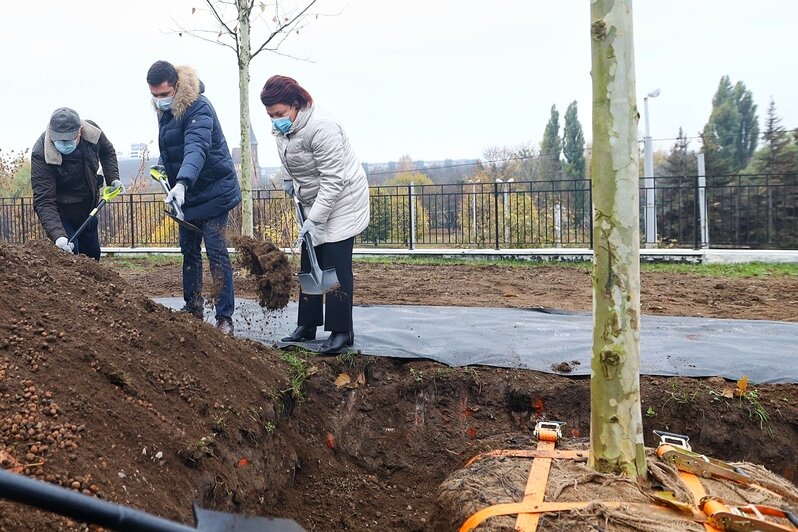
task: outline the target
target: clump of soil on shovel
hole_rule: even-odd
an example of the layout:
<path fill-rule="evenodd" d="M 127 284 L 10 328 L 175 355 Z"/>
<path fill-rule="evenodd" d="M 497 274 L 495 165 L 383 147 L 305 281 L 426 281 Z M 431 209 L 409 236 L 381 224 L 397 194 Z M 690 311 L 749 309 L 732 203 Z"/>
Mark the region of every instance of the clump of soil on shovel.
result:
<path fill-rule="evenodd" d="M 246 268 L 254 277 L 260 306 L 270 310 L 277 310 L 287 307 L 293 283 L 293 276 L 289 262 L 284 252 L 269 240 L 256 240 L 250 237 L 238 236 L 234 241 L 238 253 L 237 257 L 238 263 L 242 268 Z"/>

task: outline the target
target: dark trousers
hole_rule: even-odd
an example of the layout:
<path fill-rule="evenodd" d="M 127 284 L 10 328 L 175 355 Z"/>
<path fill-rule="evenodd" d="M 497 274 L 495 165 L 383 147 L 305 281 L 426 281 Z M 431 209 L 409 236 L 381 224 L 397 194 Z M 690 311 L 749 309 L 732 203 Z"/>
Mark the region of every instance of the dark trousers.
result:
<path fill-rule="evenodd" d="M 337 276 L 341 286 L 337 289 L 324 295 L 309 295 L 302 293 L 300 288 L 298 317 L 297 324 L 301 326 L 312 326 L 324 325 L 324 330 L 335 332 L 347 332 L 353 330 L 352 318 L 353 288 L 352 258 L 354 237 L 343 241 L 323 244 L 314 247 L 321 269 L 335 268 Z M 310 272 L 310 265 L 305 246 L 303 242 L 301 253 L 301 272 Z M 326 296 L 326 305 L 323 313 L 322 304 Z"/>
<path fill-rule="evenodd" d="M 83 231 L 73 243 L 75 243 L 74 254 L 83 254 L 98 261 L 100 260 L 101 250 L 98 231 L 98 220 L 95 216 Z M 68 238 L 72 237 L 85 220 L 85 218 L 80 220 L 71 219 L 60 213 L 61 222 Z"/>
<path fill-rule="evenodd" d="M 203 299 L 202 295 L 203 275 L 201 245 L 204 240 L 213 282 L 213 299 L 215 306 L 216 319 L 231 319 L 234 309 L 234 295 L 232 267 L 228 252 L 225 238 L 228 216 L 228 212 L 222 215 L 204 220 L 192 220 L 191 223 L 202 230 L 202 234 L 180 227 L 179 231 L 179 239 L 181 251 L 183 255 L 183 295 L 187 311 L 194 311 L 203 309 Z"/>

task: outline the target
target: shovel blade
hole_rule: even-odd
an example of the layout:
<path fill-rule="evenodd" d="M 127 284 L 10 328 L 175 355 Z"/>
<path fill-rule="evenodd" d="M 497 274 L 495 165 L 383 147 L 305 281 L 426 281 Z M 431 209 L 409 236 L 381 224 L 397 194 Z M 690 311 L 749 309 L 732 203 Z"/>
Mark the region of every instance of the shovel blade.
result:
<path fill-rule="evenodd" d="M 304 528 L 292 520 L 280 518 L 271 518 L 251 516 L 244 516 L 201 509 L 195 506 L 194 513 L 197 531 L 214 532 L 305 532 Z"/>
<path fill-rule="evenodd" d="M 180 226 L 188 230 L 198 233 L 202 233 L 202 230 L 190 223 L 186 221 L 181 219 L 173 214 L 167 210 L 164 210 L 164 212 L 167 216 L 173 220 Z"/>
<path fill-rule="evenodd" d="M 334 290 L 340 287 L 340 283 L 338 279 L 336 271 L 333 267 L 332 269 L 318 270 L 314 276 L 314 272 L 300 273 L 298 276 L 302 292 L 309 295 L 321 295 Z"/>

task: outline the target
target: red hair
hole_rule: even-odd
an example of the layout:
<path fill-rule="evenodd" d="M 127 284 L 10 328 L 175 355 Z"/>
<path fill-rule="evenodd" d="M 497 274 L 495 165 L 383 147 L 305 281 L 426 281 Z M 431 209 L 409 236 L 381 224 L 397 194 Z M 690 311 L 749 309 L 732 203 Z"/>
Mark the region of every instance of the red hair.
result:
<path fill-rule="evenodd" d="M 274 75 L 268 79 L 260 94 L 260 99 L 265 107 L 279 103 L 284 104 L 301 109 L 313 104 L 313 100 L 310 94 L 292 78 L 286 76 Z"/>

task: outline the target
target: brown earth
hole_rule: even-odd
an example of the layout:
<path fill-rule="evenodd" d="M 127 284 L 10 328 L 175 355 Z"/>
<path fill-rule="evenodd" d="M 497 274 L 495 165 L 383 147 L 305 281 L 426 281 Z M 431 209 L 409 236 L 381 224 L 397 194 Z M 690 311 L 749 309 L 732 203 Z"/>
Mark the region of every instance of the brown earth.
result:
<path fill-rule="evenodd" d="M 390 264 L 354 261 L 355 304 L 394 304 L 531 308 L 540 307 L 576 311 L 592 311 L 592 291 L 589 269 L 568 265 L 546 264 L 541 265 L 513 266 L 453 264 Z M 681 273 L 642 271 L 641 276 L 641 305 L 643 314 L 654 315 L 798 321 L 798 276 L 722 278 Z M 180 258 L 164 258 L 157 266 L 149 259 L 137 257 L 117 257 L 103 260 L 142 293 L 155 297 L 180 296 Z M 236 294 L 241 297 L 258 298 L 257 282 L 244 272 L 238 272 L 235 281 Z M 291 298 L 296 301 L 298 285 L 293 282 Z"/>
<path fill-rule="evenodd" d="M 589 380 L 530 371 L 479 367 L 451 368 L 436 363 L 361 356 L 320 357 L 301 352 L 279 352 L 252 341 L 223 337 L 211 326 L 153 303 L 146 296 L 180 295 L 179 263 L 118 259 L 96 262 L 62 253 L 49 243 L 34 242 L 24 246 L 0 245 L 0 463 L 38 478 L 190 524 L 192 503 L 227 512 L 290 517 L 309 530 L 431 530 L 439 485 L 476 453 L 493 449 L 533 446 L 532 428 L 539 418 L 566 421 L 566 435 L 577 438 L 589 435 Z M 716 458 L 757 462 L 795 482 L 798 475 L 798 385 L 755 385 L 742 397 L 726 397 L 735 384 L 719 379 L 645 377 L 641 378 L 646 445 L 654 445 L 653 428 L 688 434 L 695 449 Z M 553 265 L 528 268 L 355 264 L 357 303 L 541 307 L 589 311 L 591 298 L 589 276 L 584 270 Z M 719 279 L 689 275 L 643 273 L 643 312 L 656 314 L 797 320 L 797 278 Z M 0 502 L 0 530 L 70 530 L 80 527 L 69 520 L 12 503 Z M 236 273 L 237 296 L 258 297 L 256 282 L 242 271 Z"/>

